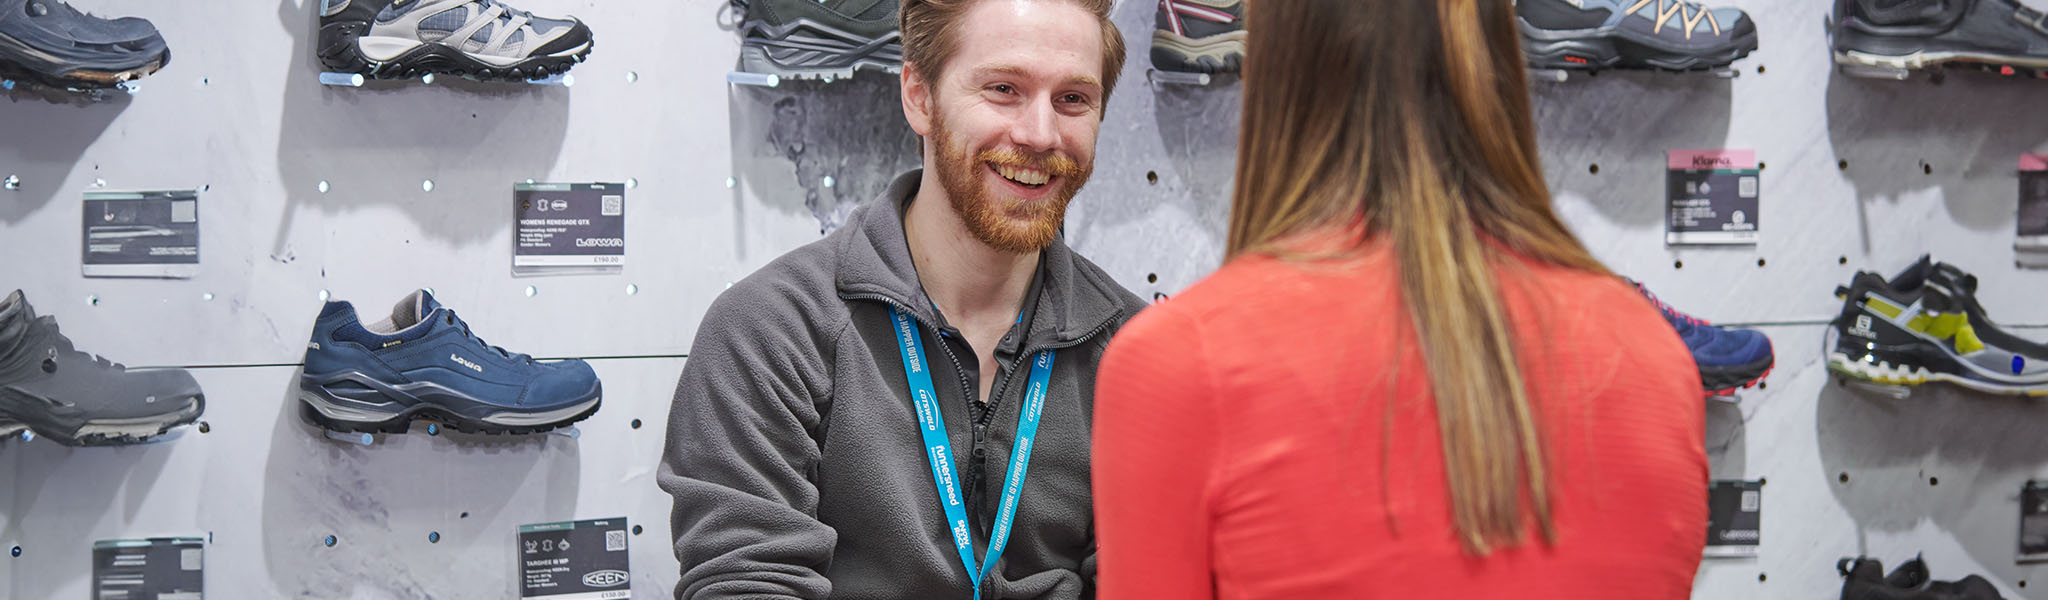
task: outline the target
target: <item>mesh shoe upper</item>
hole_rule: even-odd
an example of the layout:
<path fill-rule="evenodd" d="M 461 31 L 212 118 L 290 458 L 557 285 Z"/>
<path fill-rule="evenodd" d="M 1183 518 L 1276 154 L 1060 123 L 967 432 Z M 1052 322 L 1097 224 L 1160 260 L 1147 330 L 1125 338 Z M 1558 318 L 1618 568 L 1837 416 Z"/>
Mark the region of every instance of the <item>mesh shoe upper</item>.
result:
<path fill-rule="evenodd" d="M 438 43 L 474 56 L 514 59 L 546 55 L 579 47 L 589 41 L 589 29 L 576 20 L 538 17 L 494 0 L 401 0 L 385 6 L 376 16 L 367 35 L 378 37 L 412 39 L 424 43 Z"/>
<path fill-rule="evenodd" d="M 1729 42 L 1754 31 L 1754 25 L 1742 10 L 1730 8 L 1709 8 L 1699 3 L 1680 0 L 1523 0 L 1517 3 L 1518 14 L 1533 25 L 1550 29 L 1615 28 L 1657 38 L 1664 41 L 1692 45 L 1709 45 Z"/>
<path fill-rule="evenodd" d="M 1243 0 L 1159 0 L 1155 15 L 1156 30 L 1192 39 L 1205 38 L 1243 30 Z"/>

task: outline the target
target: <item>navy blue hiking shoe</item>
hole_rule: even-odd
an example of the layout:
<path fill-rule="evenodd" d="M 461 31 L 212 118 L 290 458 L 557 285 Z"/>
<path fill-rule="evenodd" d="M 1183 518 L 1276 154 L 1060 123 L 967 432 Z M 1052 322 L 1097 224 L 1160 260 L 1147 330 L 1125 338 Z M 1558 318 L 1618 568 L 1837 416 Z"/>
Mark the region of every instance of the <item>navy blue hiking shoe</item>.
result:
<path fill-rule="evenodd" d="M 555 429 L 586 418 L 600 408 L 601 385 L 593 370 L 582 359 L 543 363 L 483 342 L 453 311 L 440 305 L 423 289 L 398 302 L 387 320 L 364 325 L 349 302 L 328 301 L 316 321 L 300 382 L 302 413 L 311 421 L 332 431 L 404 433 L 414 417 L 437 421 L 462 432 L 529 433 Z"/>
<path fill-rule="evenodd" d="M 1723 328 L 1675 310 L 1660 300 L 1640 283 L 1628 280 L 1660 310 L 1679 335 L 1696 362 L 1705 392 L 1713 395 L 1730 396 L 1740 389 L 1754 386 L 1768 375 L 1774 364 L 1774 355 L 1771 343 L 1763 333 L 1752 330 Z"/>
<path fill-rule="evenodd" d="M 87 15 L 58 0 L 0 0 L 0 77 L 25 80 L 57 89 L 104 89 L 148 75 L 168 63 L 169 52 L 164 40 L 150 21 L 133 17 L 106 19 Z"/>

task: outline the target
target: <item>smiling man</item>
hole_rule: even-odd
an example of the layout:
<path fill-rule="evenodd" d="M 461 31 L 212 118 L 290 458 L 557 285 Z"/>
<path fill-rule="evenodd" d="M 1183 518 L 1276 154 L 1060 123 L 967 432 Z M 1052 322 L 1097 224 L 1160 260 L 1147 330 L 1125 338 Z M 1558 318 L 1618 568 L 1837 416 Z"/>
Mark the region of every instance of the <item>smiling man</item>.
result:
<path fill-rule="evenodd" d="M 1144 304 L 1060 239 L 1066 206 L 1089 178 L 1104 106 L 1125 60 L 1122 38 L 1108 19 L 1110 0 L 904 0 L 901 10 L 904 58 L 901 98 L 908 123 L 924 138 L 923 169 L 906 173 L 832 235 L 779 258 L 721 295 L 704 318 L 673 400 L 659 484 L 674 497 L 672 529 L 681 570 L 677 598 L 1091 598 L 1096 577 L 1088 449 L 1095 370 L 1111 335 Z"/>

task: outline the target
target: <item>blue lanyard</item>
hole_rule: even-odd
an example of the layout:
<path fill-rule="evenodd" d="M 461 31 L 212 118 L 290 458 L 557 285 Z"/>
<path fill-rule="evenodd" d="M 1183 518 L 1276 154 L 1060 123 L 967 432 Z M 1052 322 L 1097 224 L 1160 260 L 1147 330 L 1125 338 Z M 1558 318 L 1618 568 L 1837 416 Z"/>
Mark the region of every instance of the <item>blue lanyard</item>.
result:
<path fill-rule="evenodd" d="M 978 566 L 971 543 L 971 535 L 950 451 L 950 440 L 940 415 L 936 390 L 926 363 L 927 357 L 916 324 L 909 316 L 892 305 L 890 309 L 928 460 L 954 543 L 975 590 L 975 599 L 980 599 L 981 582 L 995 567 L 1005 548 L 1010 534 L 1049 384 L 1054 351 L 1045 349 L 1035 356 L 1017 430 L 1017 440 L 1012 452 L 1000 506 L 991 535 L 986 562 Z"/>

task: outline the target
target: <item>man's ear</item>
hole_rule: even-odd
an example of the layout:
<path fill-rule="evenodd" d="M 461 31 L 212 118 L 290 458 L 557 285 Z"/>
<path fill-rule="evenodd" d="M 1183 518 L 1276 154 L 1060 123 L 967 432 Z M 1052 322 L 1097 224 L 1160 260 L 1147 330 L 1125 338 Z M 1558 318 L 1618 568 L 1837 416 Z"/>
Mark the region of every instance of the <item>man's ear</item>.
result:
<path fill-rule="evenodd" d="M 927 82 L 913 63 L 905 63 L 901 69 L 900 80 L 901 100 L 905 116 L 911 127 L 918 135 L 929 137 L 931 129 L 933 110 L 931 82 Z"/>

